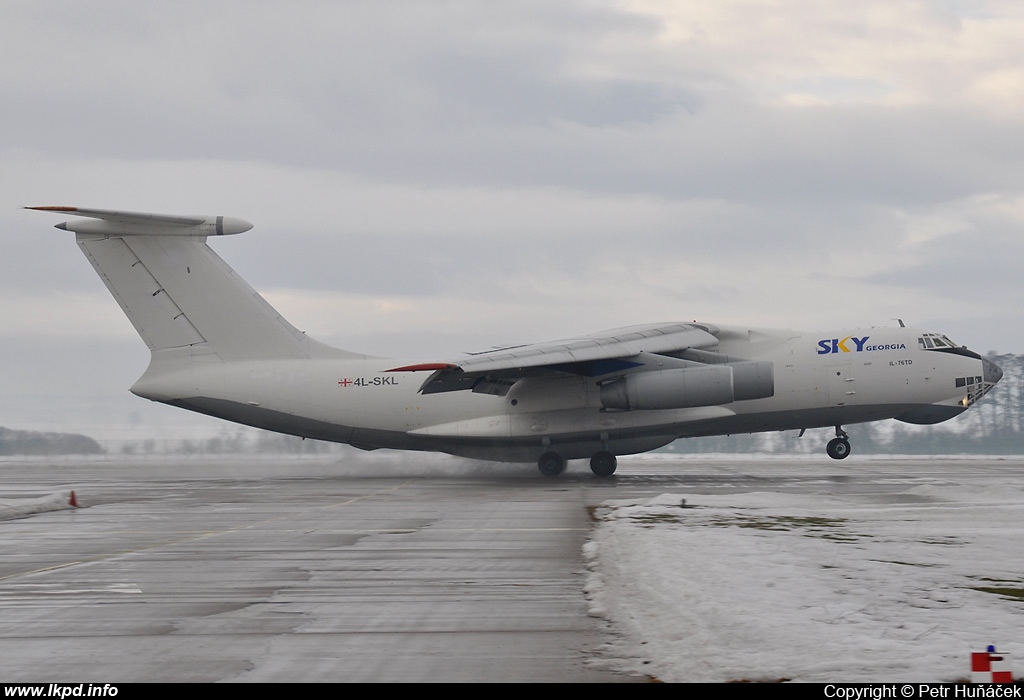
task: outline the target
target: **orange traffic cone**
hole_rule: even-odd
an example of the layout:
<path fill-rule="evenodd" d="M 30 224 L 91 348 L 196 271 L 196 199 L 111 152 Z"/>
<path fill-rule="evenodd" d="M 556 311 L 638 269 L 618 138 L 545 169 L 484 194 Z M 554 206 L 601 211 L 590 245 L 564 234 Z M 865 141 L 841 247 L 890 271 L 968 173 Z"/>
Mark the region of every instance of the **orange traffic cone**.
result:
<path fill-rule="evenodd" d="M 79 506 L 74 489 L 70 493 L 69 504 L 71 507 L 78 508 Z"/>

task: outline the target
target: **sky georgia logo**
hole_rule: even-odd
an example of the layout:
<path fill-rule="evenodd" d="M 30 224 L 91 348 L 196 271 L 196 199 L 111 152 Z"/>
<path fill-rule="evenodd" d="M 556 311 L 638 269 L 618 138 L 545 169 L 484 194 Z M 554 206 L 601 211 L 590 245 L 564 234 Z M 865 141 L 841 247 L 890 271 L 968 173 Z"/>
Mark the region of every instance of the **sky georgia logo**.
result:
<path fill-rule="evenodd" d="M 837 353 L 862 352 L 889 350 L 905 350 L 907 346 L 903 343 L 896 343 L 876 345 L 868 344 L 870 336 L 866 336 L 859 338 L 852 335 L 841 339 L 836 338 L 819 340 L 817 354 L 821 355 Z"/>

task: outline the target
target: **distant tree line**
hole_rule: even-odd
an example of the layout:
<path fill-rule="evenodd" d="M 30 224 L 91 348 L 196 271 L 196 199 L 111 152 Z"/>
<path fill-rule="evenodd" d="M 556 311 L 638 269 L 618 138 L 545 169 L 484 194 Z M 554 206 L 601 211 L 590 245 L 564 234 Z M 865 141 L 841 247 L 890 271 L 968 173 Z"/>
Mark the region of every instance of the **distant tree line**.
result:
<path fill-rule="evenodd" d="M 100 454 L 105 451 L 97 441 L 84 435 L 68 433 L 15 430 L 0 427 L 0 455 L 49 456 L 67 454 Z"/>

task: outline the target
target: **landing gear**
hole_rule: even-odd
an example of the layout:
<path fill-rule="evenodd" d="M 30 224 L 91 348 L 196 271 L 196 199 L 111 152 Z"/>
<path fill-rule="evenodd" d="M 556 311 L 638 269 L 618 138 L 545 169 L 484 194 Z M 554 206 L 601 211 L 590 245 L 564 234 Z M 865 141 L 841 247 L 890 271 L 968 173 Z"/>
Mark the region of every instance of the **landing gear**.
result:
<path fill-rule="evenodd" d="M 609 451 L 602 450 L 595 453 L 590 460 L 591 471 L 598 477 L 610 477 L 615 473 L 617 466 L 617 457 Z M 557 452 L 550 451 L 543 454 L 538 461 L 538 469 L 544 476 L 553 477 L 560 475 L 566 468 L 566 459 Z"/>
<path fill-rule="evenodd" d="M 557 476 L 563 472 L 566 465 L 566 461 L 562 456 L 555 452 L 546 452 L 538 459 L 538 467 L 541 473 L 545 476 L 552 477 Z"/>
<path fill-rule="evenodd" d="M 829 457 L 833 459 L 840 460 L 844 459 L 851 453 L 851 446 L 848 440 L 841 438 L 833 438 L 827 445 L 826 451 Z"/>
<path fill-rule="evenodd" d="M 851 452 L 851 446 L 849 440 L 849 436 L 844 432 L 840 426 L 836 426 L 836 437 L 828 442 L 826 449 L 828 456 L 836 460 L 842 460 L 849 456 Z"/>
<path fill-rule="evenodd" d="M 613 475 L 616 470 L 617 462 L 616 456 L 607 451 L 599 451 L 593 455 L 590 461 L 590 466 L 593 473 L 599 477 L 609 477 Z"/>

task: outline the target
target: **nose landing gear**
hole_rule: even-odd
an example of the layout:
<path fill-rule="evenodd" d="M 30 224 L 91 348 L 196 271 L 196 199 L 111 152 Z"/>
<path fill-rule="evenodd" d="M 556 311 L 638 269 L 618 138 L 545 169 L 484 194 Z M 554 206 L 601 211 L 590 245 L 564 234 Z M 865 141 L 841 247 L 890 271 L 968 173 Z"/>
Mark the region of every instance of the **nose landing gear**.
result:
<path fill-rule="evenodd" d="M 826 449 L 828 456 L 836 460 L 842 460 L 849 456 L 851 452 L 851 447 L 847 433 L 840 426 L 836 426 L 836 437 L 828 442 Z"/>

